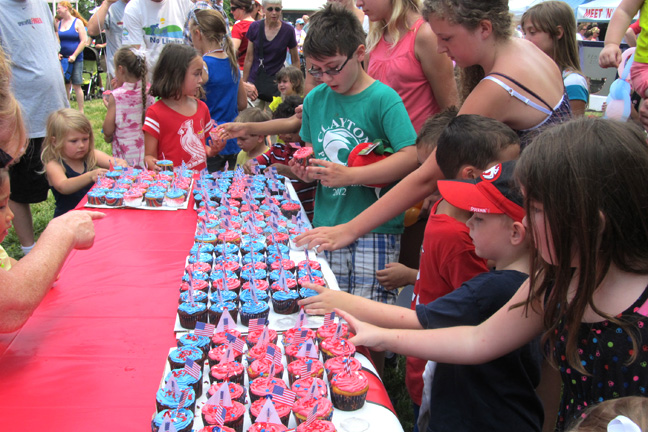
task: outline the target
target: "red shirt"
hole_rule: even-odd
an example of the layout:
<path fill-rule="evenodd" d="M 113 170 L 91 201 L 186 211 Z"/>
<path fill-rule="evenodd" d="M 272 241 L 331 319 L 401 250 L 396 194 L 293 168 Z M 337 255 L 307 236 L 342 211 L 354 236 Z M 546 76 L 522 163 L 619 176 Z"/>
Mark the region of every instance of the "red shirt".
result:
<path fill-rule="evenodd" d="M 231 37 L 237 39 L 242 40 L 237 53 L 238 62 L 240 69 L 243 70 L 249 40 L 248 40 L 246 36 L 249 26 L 255 21 L 241 20 L 234 24 L 231 31 Z"/>
<path fill-rule="evenodd" d="M 436 214 L 441 199 L 434 204 L 426 225 L 423 242 L 421 249 L 419 273 L 415 285 L 411 308 L 415 309 L 416 304 L 427 304 L 453 291 L 466 281 L 477 275 L 488 271 L 485 260 L 475 255 L 475 249 L 469 234 L 469 229 L 464 223 L 444 214 Z M 414 357 L 407 357 L 406 372 L 406 385 L 412 401 L 420 406 L 422 397 L 423 385 L 422 375 L 427 361 Z"/>
<path fill-rule="evenodd" d="M 206 167 L 205 141 L 209 131 L 211 118 L 208 108 L 204 102 L 197 100 L 197 112 L 191 116 L 185 116 L 168 107 L 161 99 L 147 109 L 143 130 L 158 140 L 157 158 L 172 160 L 175 166 L 181 165 L 183 161 L 189 169 L 200 170 Z"/>

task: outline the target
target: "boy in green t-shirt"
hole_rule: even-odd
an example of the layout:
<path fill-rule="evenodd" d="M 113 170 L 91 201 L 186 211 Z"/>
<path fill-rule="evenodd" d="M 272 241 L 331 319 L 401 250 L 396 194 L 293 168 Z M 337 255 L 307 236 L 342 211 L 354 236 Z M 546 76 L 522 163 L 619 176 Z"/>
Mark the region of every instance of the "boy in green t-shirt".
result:
<path fill-rule="evenodd" d="M 313 226 L 332 226 L 349 221 L 376 201 L 384 189 L 362 185 L 390 184 L 401 179 L 417 167 L 415 143 L 416 135 L 401 99 L 394 90 L 367 75 L 362 66 L 366 54 L 365 35 L 358 20 L 353 14 L 337 4 L 329 4 L 312 17 L 310 28 L 304 43 L 304 53 L 312 66 L 307 72 L 323 83 L 311 91 L 304 100 L 301 136 L 306 145 L 313 147 L 314 157 L 307 168 L 291 161 L 293 172 L 307 182 L 318 180 Z M 342 290 L 384 303 L 395 303 L 396 293 L 385 290 L 376 280 L 376 271 L 383 269 L 388 262 L 397 261 L 400 247 L 400 236 L 403 230 L 403 215 L 399 215 L 342 249 L 325 254 Z M 361 143 L 374 142 L 379 139 L 386 141 L 393 151 L 392 155 L 375 163 L 359 167 L 347 167 L 347 160 L 352 150 Z"/>

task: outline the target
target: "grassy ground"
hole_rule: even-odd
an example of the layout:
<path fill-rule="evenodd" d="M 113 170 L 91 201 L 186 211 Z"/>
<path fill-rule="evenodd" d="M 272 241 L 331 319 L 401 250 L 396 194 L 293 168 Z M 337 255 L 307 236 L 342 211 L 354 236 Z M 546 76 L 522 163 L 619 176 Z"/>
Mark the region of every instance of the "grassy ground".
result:
<path fill-rule="evenodd" d="M 405 386 L 405 358 L 400 356 L 397 368 L 385 367 L 385 375 L 384 382 L 388 393 L 403 427 L 406 432 L 413 431 L 413 418 L 410 399 Z M 93 128 L 95 139 L 95 147 L 111 155 L 111 145 L 104 142 L 101 130 L 106 110 L 101 100 L 85 101 L 85 114 L 90 120 Z M 54 199 L 50 191 L 47 201 L 31 206 L 36 236 L 38 237 L 48 224 L 54 212 Z M 19 259 L 23 256 L 18 239 L 12 227 L 2 245 L 11 257 Z M 71 106 L 76 109 L 76 103 L 73 99 Z"/>

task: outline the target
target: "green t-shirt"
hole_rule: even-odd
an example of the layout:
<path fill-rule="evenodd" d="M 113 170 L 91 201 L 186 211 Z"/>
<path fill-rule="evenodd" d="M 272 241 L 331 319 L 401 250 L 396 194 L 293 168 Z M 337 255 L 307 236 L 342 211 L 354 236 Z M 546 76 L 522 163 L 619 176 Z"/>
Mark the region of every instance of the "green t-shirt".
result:
<path fill-rule="evenodd" d="M 361 143 L 374 141 L 378 139 L 388 140 L 395 152 L 416 142 L 416 134 L 401 99 L 394 90 L 377 80 L 361 93 L 347 96 L 336 93 L 325 84 L 321 84 L 310 92 L 304 100 L 302 126 L 300 133 L 303 141 L 312 143 L 315 158 L 347 165 L 348 156 L 354 147 Z M 313 226 L 333 226 L 348 222 L 375 202 L 378 198 L 375 188 L 357 185 L 334 188 L 325 187 L 318 183 L 316 194 Z M 403 216 L 402 214 L 371 231 L 376 233 L 399 234 L 403 232 Z"/>

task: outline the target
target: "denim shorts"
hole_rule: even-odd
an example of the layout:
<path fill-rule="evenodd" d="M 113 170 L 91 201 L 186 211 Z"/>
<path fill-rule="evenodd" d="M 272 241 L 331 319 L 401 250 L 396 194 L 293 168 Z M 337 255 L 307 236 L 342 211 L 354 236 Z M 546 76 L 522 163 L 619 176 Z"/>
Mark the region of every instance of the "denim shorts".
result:
<path fill-rule="evenodd" d="M 76 59 L 74 63 L 72 74 L 70 80 L 65 80 L 65 84 L 69 84 L 70 82 L 74 85 L 83 85 L 83 59 Z"/>

